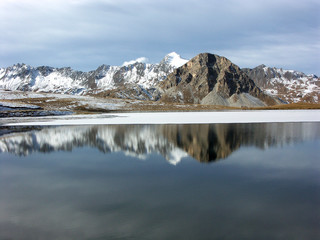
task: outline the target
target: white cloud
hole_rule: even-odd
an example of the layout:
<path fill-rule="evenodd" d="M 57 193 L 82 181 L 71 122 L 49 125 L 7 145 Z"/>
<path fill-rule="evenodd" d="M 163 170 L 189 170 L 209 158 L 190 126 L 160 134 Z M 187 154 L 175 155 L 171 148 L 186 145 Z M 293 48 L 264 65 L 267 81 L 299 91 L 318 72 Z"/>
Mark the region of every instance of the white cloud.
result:
<path fill-rule="evenodd" d="M 143 63 L 147 63 L 148 61 L 148 59 L 144 57 L 139 57 L 141 58 L 138 58 L 134 60 L 129 61 L 125 61 L 122 66 L 125 66 L 136 63 L 136 62 Z"/>

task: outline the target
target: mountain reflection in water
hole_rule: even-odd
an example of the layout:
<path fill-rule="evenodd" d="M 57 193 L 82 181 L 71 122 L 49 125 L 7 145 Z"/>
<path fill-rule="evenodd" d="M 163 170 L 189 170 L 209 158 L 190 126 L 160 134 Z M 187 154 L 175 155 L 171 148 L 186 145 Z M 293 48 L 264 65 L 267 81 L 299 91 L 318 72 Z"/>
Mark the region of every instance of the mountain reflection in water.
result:
<path fill-rule="evenodd" d="M 159 153 L 163 156 L 172 164 L 176 164 L 180 162 L 182 158 L 189 156 L 201 162 L 210 162 L 225 158 L 238 149 L 243 146 L 253 146 L 262 149 L 297 142 L 309 140 L 314 140 L 320 138 L 320 125 L 315 123 L 259 123 L 255 124 L 202 124 L 180 125 L 105 125 L 83 126 L 69 126 L 36 128 L 32 130 L 20 129 L 16 127 L 1 127 L 2 133 L 6 132 L 11 134 L 5 134 L 0 137 L 0 152 L 7 152 L 22 156 L 26 156 L 35 152 L 39 152 L 48 153 L 56 151 L 70 151 L 74 148 L 89 147 L 96 148 L 105 153 L 124 151 L 125 154 L 144 159 L 148 154 L 155 153 Z"/>

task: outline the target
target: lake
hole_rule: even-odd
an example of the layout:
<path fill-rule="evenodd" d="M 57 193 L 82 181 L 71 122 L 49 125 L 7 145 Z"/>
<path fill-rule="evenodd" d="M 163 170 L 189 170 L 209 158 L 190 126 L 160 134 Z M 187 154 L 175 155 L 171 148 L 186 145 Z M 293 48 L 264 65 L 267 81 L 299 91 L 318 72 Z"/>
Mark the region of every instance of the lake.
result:
<path fill-rule="evenodd" d="M 52 126 L 48 127 L 32 126 L 0 127 L 0 239 L 269 239 L 320 239 L 320 122 L 316 123 L 258 123 L 236 124 L 132 125 Z"/>

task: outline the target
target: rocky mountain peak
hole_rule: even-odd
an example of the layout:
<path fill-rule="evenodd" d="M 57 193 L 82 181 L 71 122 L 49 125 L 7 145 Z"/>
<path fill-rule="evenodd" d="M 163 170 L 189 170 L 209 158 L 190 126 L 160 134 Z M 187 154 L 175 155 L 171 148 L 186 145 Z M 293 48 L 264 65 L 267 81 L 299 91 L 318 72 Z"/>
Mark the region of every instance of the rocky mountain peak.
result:
<path fill-rule="evenodd" d="M 24 63 L 17 63 L 15 64 L 11 67 L 8 68 L 17 69 L 26 68 L 30 68 L 30 66 Z"/>
<path fill-rule="evenodd" d="M 260 64 L 260 65 L 256 67 L 262 69 L 268 67 L 264 64 Z"/>
<path fill-rule="evenodd" d="M 162 98 L 163 101 L 204 104 L 236 106 L 261 106 L 278 103 L 277 101 L 269 96 L 264 94 L 245 73 L 241 71 L 239 67 L 226 58 L 214 54 L 206 53 L 201 53 L 182 66 L 174 70 L 174 72 L 169 75 L 166 80 L 160 83 L 160 88 L 162 88 L 164 92 Z"/>
<path fill-rule="evenodd" d="M 187 64 L 188 68 L 191 69 L 204 68 L 208 68 L 216 71 L 217 72 L 226 71 L 236 73 L 234 72 L 239 72 L 241 71 L 239 67 L 231 62 L 230 60 L 224 57 L 215 54 L 205 53 L 201 53 L 195 57 L 190 60 Z"/>
<path fill-rule="evenodd" d="M 38 70 L 40 73 L 41 74 L 44 76 L 48 76 L 50 74 L 54 71 L 54 68 L 53 67 L 43 66 L 39 66 L 41 67 L 37 67 L 36 70 Z"/>

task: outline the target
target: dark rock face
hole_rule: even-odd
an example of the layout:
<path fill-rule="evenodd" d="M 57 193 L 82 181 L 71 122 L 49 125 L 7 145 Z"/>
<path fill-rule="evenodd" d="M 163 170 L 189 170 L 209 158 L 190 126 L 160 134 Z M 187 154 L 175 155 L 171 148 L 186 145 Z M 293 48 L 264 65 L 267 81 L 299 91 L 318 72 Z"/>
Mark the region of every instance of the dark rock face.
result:
<path fill-rule="evenodd" d="M 273 105 L 278 103 L 277 100 L 263 93 L 247 75 L 241 71 L 239 67 L 227 59 L 214 54 L 202 53 L 193 58 L 186 64 L 177 69 L 167 77 L 167 79 L 160 83 L 159 87 L 164 91 L 160 100 L 171 102 L 195 103 L 200 104 L 211 104 L 237 106 L 242 105 L 261 105 Z"/>

